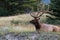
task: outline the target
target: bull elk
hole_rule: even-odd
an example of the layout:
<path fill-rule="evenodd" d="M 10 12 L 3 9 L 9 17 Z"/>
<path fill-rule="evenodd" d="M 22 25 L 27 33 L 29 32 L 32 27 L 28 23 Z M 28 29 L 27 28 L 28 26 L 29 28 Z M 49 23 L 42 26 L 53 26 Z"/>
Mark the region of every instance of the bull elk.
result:
<path fill-rule="evenodd" d="M 45 13 L 42 11 L 35 13 L 30 13 L 30 14 L 34 19 L 31 21 L 29 22 L 32 23 L 34 26 L 35 24 L 36 31 L 40 31 L 41 30 L 47 32 L 59 32 L 60 31 L 60 27 L 59 27 L 55 25 L 48 24 L 44 23 L 40 23 L 39 21 L 40 17 Z"/>

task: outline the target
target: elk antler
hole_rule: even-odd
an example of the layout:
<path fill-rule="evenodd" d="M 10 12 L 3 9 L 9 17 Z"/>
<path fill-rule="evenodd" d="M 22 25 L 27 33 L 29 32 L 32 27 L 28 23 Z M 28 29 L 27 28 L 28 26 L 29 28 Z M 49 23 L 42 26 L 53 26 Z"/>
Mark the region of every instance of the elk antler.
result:
<path fill-rule="evenodd" d="M 38 7 L 38 12 L 33 12 L 29 14 L 34 18 L 37 18 L 43 15 L 44 14 L 44 10 L 42 9 L 44 9 L 44 5 L 40 6 L 41 8 L 41 9 L 40 11 Z M 33 11 L 33 8 L 32 9 Z"/>
<path fill-rule="evenodd" d="M 34 13 L 30 13 L 30 14 L 33 18 L 37 18 L 43 15 L 43 12 L 32 12 Z"/>

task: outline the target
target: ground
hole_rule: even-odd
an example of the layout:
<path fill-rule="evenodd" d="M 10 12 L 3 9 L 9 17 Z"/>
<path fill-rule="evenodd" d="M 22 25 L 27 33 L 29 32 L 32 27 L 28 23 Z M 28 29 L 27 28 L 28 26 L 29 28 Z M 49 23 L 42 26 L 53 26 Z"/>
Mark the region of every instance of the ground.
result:
<path fill-rule="evenodd" d="M 39 33 L 35 32 L 36 30 L 34 26 L 35 25 L 33 25 L 30 23 L 28 22 L 33 19 L 30 15 L 31 14 L 23 14 L 21 15 L 12 16 L 6 17 L 0 17 L 0 40 L 60 40 L 60 33 L 58 32 L 44 32 L 40 31 Z M 44 18 L 46 16 L 44 16 L 42 17 L 41 18 L 41 22 L 45 22 L 46 19 Z"/>
<path fill-rule="evenodd" d="M 41 33 L 31 32 L 24 32 L 22 33 L 8 33 L 4 35 L 0 35 L 0 40 L 60 40 L 60 34 L 51 33 L 39 32 Z"/>

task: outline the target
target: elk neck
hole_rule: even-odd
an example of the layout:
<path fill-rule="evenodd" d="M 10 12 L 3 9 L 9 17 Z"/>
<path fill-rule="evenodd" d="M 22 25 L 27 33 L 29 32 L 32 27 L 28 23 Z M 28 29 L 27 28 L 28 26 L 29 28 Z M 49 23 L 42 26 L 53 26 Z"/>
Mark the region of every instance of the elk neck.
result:
<path fill-rule="evenodd" d="M 39 24 L 39 19 L 35 18 L 34 21 L 35 19 L 35 24 L 34 24 L 36 28 L 36 29 L 40 29 L 41 27 L 40 22 Z"/>

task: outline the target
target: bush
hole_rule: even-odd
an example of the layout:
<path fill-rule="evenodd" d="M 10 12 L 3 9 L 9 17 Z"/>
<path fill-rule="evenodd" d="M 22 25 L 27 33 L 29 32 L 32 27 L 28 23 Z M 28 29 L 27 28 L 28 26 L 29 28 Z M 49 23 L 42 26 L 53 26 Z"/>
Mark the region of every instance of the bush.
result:
<path fill-rule="evenodd" d="M 52 24 L 59 25 L 60 24 L 60 20 L 53 20 L 49 18 L 47 18 L 47 22 L 48 24 Z"/>

